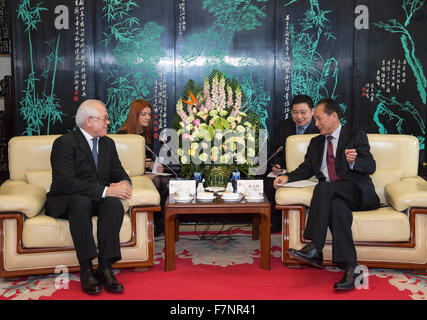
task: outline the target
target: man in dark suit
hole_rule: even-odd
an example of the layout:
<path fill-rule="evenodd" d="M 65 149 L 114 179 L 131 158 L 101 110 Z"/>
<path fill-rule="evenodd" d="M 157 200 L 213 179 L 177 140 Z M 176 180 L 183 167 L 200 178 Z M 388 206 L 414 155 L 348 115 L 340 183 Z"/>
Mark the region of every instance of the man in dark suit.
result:
<path fill-rule="evenodd" d="M 314 104 L 311 98 L 306 95 L 296 95 L 292 101 L 291 118 L 289 119 L 281 120 L 274 129 L 269 150 L 271 152 L 269 164 L 272 168 L 272 172 L 276 175 L 280 175 L 286 167 L 286 158 L 285 150 L 286 140 L 289 136 L 297 134 L 313 134 L 319 132 L 315 125 L 313 117 L 314 109 Z M 271 217 L 271 232 L 277 232 L 281 230 L 281 212 L 275 209 L 275 190 L 273 184 L 274 178 L 264 177 L 265 192 L 272 206 L 271 209 L 272 214 Z"/>
<path fill-rule="evenodd" d="M 119 293 L 123 291 L 123 287 L 116 279 L 111 268 L 112 264 L 121 259 L 119 234 L 123 219 L 124 209 L 120 200 L 131 198 L 132 194 L 130 178 L 124 170 L 119 160 L 114 141 L 106 136 L 109 123 L 108 113 L 103 103 L 97 100 L 86 100 L 80 106 L 76 114 L 77 130 L 63 135 L 54 141 L 51 154 L 52 182 L 46 203 L 46 215 L 62 218 L 69 220 L 71 234 L 80 266 L 81 285 L 84 292 L 90 294 L 97 294 L 101 292 L 101 284 L 108 292 Z M 92 233 L 92 216 L 98 216 L 97 229 L 98 251 Z M 92 260 L 98 256 L 98 267 L 96 275 L 92 267 Z"/>
<path fill-rule="evenodd" d="M 307 179 L 314 175 L 320 180 L 314 190 L 306 227 L 304 233 L 305 239 L 311 239 L 311 243 L 298 250 L 292 249 L 288 250 L 288 255 L 317 267 L 322 267 L 323 258 L 322 251 L 326 237 L 328 226 L 332 234 L 333 262 L 345 271 L 341 280 L 334 285 L 334 290 L 346 290 L 355 288 L 355 281 L 358 275 L 355 271 L 357 264 L 357 256 L 353 240 L 351 228 L 352 222 L 352 211 L 371 210 L 379 207 L 379 200 L 370 176 L 376 169 L 376 164 L 371 153 L 367 135 L 363 131 L 342 127 L 340 121 L 340 112 L 339 107 L 333 99 L 321 99 L 315 109 L 314 118 L 321 135 L 312 138 L 308 147 L 304 162 L 295 170 L 275 179 L 274 184 L 277 189 L 278 184 Z"/>

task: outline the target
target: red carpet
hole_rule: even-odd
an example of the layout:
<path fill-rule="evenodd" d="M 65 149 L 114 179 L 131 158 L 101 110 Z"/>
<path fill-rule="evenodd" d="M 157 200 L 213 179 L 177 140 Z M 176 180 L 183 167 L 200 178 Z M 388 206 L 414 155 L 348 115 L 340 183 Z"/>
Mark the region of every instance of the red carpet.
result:
<path fill-rule="evenodd" d="M 333 292 L 333 284 L 340 279 L 342 274 L 338 269 L 332 268 L 317 269 L 309 267 L 298 269 L 291 269 L 281 263 L 280 234 L 272 234 L 271 271 L 260 270 L 259 261 L 259 241 L 252 241 L 248 232 L 242 231 L 233 231 L 232 239 L 224 238 L 217 240 L 199 240 L 193 232 L 183 233 L 176 245 L 176 271 L 164 272 L 164 239 L 156 239 L 156 265 L 145 272 L 135 272 L 131 270 L 116 270 L 116 277 L 125 287 L 125 294 L 113 295 L 106 292 L 94 297 L 85 295 L 81 291 L 78 274 L 70 274 L 69 289 L 55 289 L 55 275 L 24 277 L 9 283 L 0 278 L 0 300 L 90 300 L 207 300 L 297 300 L 301 299 L 334 300 L 425 300 L 427 296 L 427 275 L 415 275 L 406 271 L 370 269 L 369 274 L 369 288 L 340 293 Z"/>

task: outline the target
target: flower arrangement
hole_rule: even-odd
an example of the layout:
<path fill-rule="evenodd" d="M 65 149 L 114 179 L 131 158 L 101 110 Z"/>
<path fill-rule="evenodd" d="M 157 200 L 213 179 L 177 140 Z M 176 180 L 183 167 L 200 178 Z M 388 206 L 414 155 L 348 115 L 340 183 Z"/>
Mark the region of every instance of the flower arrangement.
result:
<path fill-rule="evenodd" d="M 203 89 L 195 85 L 194 81 L 190 80 L 185 87 L 183 96 L 178 101 L 176 105 L 175 125 L 180 141 L 180 146 L 177 150 L 182 169 L 183 177 L 191 177 L 196 170 L 206 174 L 214 168 L 222 167 L 230 174 L 235 167 L 248 176 L 248 169 L 253 163 L 257 150 L 256 146 L 259 122 L 255 113 L 246 111 L 243 103 L 245 99 L 239 84 L 235 79 L 231 80 L 225 77 L 224 73 L 215 70 L 205 78 Z"/>

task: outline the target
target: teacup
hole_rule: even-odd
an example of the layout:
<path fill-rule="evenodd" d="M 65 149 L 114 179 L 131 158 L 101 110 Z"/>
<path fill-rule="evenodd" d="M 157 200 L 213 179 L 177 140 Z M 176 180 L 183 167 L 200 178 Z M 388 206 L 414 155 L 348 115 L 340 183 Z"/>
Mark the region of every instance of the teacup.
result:
<path fill-rule="evenodd" d="M 190 193 L 188 189 L 182 189 L 178 190 L 178 198 L 182 199 L 186 199 L 190 197 Z"/>
<path fill-rule="evenodd" d="M 251 198 L 259 198 L 260 196 L 259 192 L 258 192 L 254 190 L 249 190 L 248 197 Z"/>

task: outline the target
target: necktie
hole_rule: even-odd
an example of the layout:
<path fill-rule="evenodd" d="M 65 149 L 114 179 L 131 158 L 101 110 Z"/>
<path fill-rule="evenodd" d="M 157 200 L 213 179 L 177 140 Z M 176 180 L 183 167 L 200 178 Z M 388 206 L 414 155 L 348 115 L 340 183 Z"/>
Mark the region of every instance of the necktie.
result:
<path fill-rule="evenodd" d="M 303 134 L 303 132 L 304 128 L 301 126 L 297 126 L 297 134 L 299 135 Z"/>
<path fill-rule="evenodd" d="M 328 138 L 327 148 L 326 161 L 329 178 L 330 182 L 335 182 L 333 181 L 341 180 L 341 178 L 337 176 L 336 171 L 335 162 L 335 158 L 333 152 L 333 146 L 331 141 L 333 137 L 328 135 L 327 140 Z"/>
<path fill-rule="evenodd" d="M 97 144 L 98 138 L 93 138 L 92 140 L 93 144 L 92 153 L 96 167 L 97 167 L 98 163 L 98 159 Z"/>

